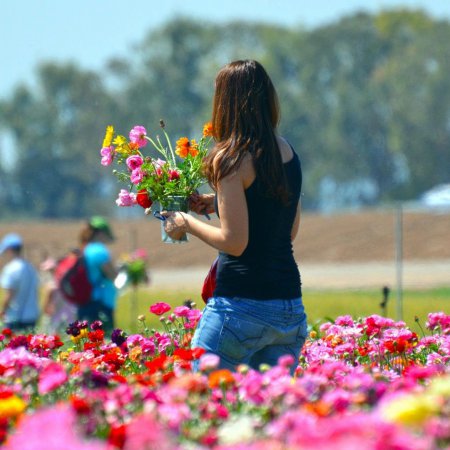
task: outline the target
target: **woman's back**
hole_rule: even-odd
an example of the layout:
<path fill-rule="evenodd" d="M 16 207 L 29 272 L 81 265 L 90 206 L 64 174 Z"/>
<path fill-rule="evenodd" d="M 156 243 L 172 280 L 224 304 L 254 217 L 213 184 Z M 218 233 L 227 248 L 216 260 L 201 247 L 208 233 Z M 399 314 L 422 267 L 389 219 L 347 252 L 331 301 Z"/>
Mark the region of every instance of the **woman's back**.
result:
<path fill-rule="evenodd" d="M 285 174 L 290 195 L 288 204 L 284 205 L 280 200 L 266 195 L 261 178 L 255 177 L 253 181 L 245 190 L 249 222 L 249 237 L 247 247 L 240 256 L 234 256 L 220 252 L 217 276 L 217 287 L 213 295 L 231 297 L 237 296 L 258 299 L 272 299 L 277 298 L 288 299 L 300 297 L 301 293 L 299 272 L 293 256 L 291 234 L 297 211 L 302 183 L 302 175 L 300 162 L 298 156 L 291 150 L 291 158 L 282 165 Z"/>

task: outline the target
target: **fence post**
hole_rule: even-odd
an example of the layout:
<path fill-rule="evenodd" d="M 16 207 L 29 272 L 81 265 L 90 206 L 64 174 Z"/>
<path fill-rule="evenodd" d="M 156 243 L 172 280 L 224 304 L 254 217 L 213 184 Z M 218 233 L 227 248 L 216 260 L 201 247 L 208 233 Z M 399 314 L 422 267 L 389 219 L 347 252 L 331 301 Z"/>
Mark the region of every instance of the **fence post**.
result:
<path fill-rule="evenodd" d="M 397 293 L 396 316 L 397 321 L 403 320 L 403 211 L 402 204 L 399 202 L 397 205 L 396 213 L 395 230 L 395 245 L 396 267 L 396 281 Z"/>

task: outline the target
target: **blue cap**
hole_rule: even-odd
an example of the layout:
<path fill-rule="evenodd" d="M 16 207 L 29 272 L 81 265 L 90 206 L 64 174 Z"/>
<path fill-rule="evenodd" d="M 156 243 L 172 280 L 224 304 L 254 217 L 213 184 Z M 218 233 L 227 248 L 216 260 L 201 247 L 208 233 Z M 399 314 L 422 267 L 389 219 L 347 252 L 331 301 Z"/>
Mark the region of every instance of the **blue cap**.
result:
<path fill-rule="evenodd" d="M 0 255 L 4 253 L 7 250 L 11 248 L 21 247 L 23 243 L 22 238 L 17 234 L 11 233 L 6 235 L 5 235 L 0 243 Z"/>

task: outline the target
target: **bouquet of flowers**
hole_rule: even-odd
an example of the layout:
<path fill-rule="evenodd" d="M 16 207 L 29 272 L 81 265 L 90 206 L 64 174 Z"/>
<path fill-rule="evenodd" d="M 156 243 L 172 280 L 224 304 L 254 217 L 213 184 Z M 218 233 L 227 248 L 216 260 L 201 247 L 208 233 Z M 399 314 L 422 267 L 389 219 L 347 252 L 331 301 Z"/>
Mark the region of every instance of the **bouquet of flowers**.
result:
<path fill-rule="evenodd" d="M 109 166 L 115 162 L 123 169 L 117 169 L 112 172 L 123 182 L 129 185 L 128 189 L 121 189 L 116 202 L 117 206 L 132 206 L 137 204 L 144 208 L 148 215 L 154 202 L 158 202 L 163 210 L 179 210 L 187 212 L 188 199 L 200 186 L 206 182 L 202 169 L 203 160 L 207 153 L 212 133 L 212 125 L 208 123 L 204 125 L 202 136 L 199 141 L 185 137 L 178 139 L 173 147 L 165 127 L 165 123 L 161 119 L 160 126 L 164 139 L 164 143 L 158 135 L 152 137 L 148 135 L 144 126 L 139 125 L 132 128 L 128 139 L 124 136 L 116 133 L 112 125 L 107 126 L 101 151 L 101 165 Z M 158 158 L 144 155 L 142 150 L 149 142 L 156 151 Z M 163 240 L 167 242 L 173 242 L 166 236 L 163 231 Z"/>
<path fill-rule="evenodd" d="M 130 254 L 127 254 L 122 257 L 119 272 L 115 280 L 115 284 L 117 288 L 121 288 L 129 284 L 135 288 L 140 284 L 144 284 L 149 283 L 149 277 L 147 267 L 148 257 L 145 249 L 138 249 Z"/>

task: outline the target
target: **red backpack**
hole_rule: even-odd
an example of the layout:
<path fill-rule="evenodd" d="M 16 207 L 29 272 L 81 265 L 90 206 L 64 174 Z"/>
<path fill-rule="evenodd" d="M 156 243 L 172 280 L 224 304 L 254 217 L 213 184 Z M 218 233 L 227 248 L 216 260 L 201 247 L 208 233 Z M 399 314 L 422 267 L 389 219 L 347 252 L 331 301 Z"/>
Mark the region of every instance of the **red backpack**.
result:
<path fill-rule="evenodd" d="M 71 303 L 77 306 L 82 306 L 87 304 L 91 299 L 93 287 L 89 280 L 88 273 L 84 256 L 82 254 L 70 253 L 59 262 L 55 270 L 55 278 L 59 289 L 66 300 Z"/>

